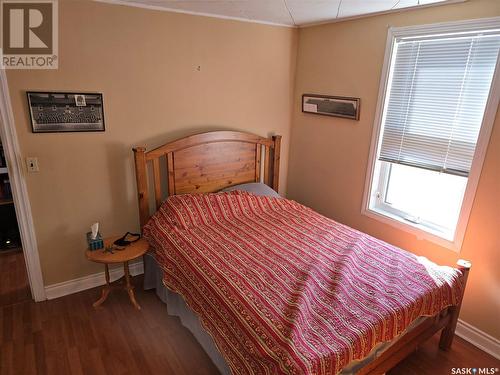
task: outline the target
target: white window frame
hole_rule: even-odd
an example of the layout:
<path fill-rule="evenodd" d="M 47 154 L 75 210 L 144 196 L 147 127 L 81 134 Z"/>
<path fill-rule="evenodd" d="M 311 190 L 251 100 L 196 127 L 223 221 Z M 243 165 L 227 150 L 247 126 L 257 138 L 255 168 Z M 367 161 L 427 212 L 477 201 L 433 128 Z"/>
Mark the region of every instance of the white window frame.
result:
<path fill-rule="evenodd" d="M 479 180 L 500 99 L 500 58 L 498 58 L 490 93 L 487 103 L 466 188 L 453 240 L 448 240 L 422 225 L 406 221 L 399 216 L 380 212 L 370 209 L 370 198 L 379 186 L 372 186 L 379 149 L 384 108 L 388 85 L 390 81 L 390 68 L 393 63 L 393 51 L 396 38 L 455 32 L 461 32 L 485 30 L 495 28 L 500 28 L 500 17 L 478 19 L 403 27 L 391 27 L 388 31 L 384 61 L 382 71 L 372 137 L 361 212 L 362 214 L 402 230 L 413 234 L 419 239 L 424 239 L 454 251 L 460 252 Z"/>

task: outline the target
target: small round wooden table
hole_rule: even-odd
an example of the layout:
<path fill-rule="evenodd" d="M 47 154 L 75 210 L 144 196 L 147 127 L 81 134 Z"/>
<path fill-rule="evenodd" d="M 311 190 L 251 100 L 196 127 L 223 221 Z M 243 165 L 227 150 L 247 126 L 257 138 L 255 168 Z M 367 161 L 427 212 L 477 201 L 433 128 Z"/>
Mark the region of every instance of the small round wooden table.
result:
<path fill-rule="evenodd" d="M 123 263 L 124 267 L 124 275 L 125 281 L 123 287 L 128 293 L 131 302 L 136 308 L 140 310 L 140 307 L 135 298 L 133 287 L 130 282 L 130 277 L 128 263 L 130 261 L 144 255 L 148 251 L 149 245 L 147 241 L 142 238 L 126 246 L 123 250 L 113 249 L 113 253 L 104 250 L 112 245 L 114 241 L 122 236 L 117 236 L 103 240 L 105 248 L 93 251 L 87 250 L 86 255 L 87 259 L 94 262 L 105 264 L 105 274 L 106 284 L 103 289 L 100 299 L 93 304 L 94 307 L 97 307 L 103 303 L 108 296 L 111 289 L 118 286 L 112 285 L 110 282 L 109 269 L 109 264 Z"/>

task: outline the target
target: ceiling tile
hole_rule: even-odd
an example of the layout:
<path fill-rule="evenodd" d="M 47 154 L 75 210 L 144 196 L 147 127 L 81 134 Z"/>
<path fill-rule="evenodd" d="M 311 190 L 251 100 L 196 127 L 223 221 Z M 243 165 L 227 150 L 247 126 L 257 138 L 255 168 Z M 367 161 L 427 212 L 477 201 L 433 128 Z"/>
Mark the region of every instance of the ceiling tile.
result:
<path fill-rule="evenodd" d="M 416 5 L 424 5 L 437 3 L 447 1 L 445 0 L 418 0 L 418 4 Z"/>
<path fill-rule="evenodd" d="M 369 0 L 371 1 L 363 0 L 343 0 L 340 6 L 339 13 L 339 17 L 349 17 L 390 10 L 394 6 L 396 2 L 393 0 Z"/>
<path fill-rule="evenodd" d="M 294 19 L 296 24 L 300 25 L 331 20 L 337 18 L 338 7 L 341 1 L 339 0 L 286 0 L 286 2 Z"/>
<path fill-rule="evenodd" d="M 393 9 L 398 9 L 402 8 L 415 6 L 418 5 L 418 0 L 398 0 L 400 1 L 395 1 L 395 6 L 394 4 Z"/>
<path fill-rule="evenodd" d="M 282 24 L 294 25 L 293 21 L 287 8 L 283 0 L 249 0 L 244 2 L 246 16 L 243 18 L 247 18 L 255 20 L 260 20 Z M 242 4 L 241 0 L 235 2 L 238 4 Z"/>

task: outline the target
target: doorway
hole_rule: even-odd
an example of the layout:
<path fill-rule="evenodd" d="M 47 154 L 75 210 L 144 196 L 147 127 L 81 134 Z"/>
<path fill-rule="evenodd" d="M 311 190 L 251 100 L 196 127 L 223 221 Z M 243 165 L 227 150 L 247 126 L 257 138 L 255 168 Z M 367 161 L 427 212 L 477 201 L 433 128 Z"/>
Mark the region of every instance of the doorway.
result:
<path fill-rule="evenodd" d="M 31 295 L 20 234 L 14 204 L 5 154 L 1 139 L 0 140 L 0 307 L 19 303 L 31 299 Z"/>
<path fill-rule="evenodd" d="M 7 255 L 0 270 L 0 284 L 20 285 L 27 280 L 29 288 L 15 291 L 6 299 L 11 301 L 21 298 L 27 295 L 37 301 L 46 300 L 46 295 L 41 270 L 37 244 L 32 215 L 22 162 L 23 158 L 20 151 L 9 92 L 7 77 L 5 70 L 0 68 L 0 138 L 2 145 L 2 154 L 5 161 L 1 177 L 7 175 L 8 186 L 2 191 L 4 202 L 2 206 L 6 206 L 6 225 L 15 228 L 8 231 L 10 234 L 1 247 L 11 247 L 4 253 L 0 254 L 0 256 Z M 15 241 L 22 246 L 14 248 Z M 7 272 L 14 268 L 15 272 Z"/>

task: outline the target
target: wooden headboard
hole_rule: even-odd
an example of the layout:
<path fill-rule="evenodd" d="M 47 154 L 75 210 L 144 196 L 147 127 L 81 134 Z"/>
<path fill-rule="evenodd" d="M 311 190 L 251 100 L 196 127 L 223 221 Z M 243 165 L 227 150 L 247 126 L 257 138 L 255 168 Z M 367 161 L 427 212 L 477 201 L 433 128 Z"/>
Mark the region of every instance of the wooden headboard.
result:
<path fill-rule="evenodd" d="M 215 192 L 230 186 L 250 182 L 264 182 L 278 192 L 281 136 L 277 135 L 270 138 L 266 138 L 247 133 L 235 131 L 212 131 L 182 138 L 165 144 L 155 149 L 148 151 L 143 147 L 133 148 L 134 153 L 141 227 L 145 225 L 150 216 L 149 202 L 150 198 L 149 180 L 154 186 L 151 192 L 153 195 L 157 210 L 162 203 L 162 169 L 166 170 L 167 194 L 172 195 L 179 194 Z M 148 176 L 148 170 L 152 170 L 152 176 Z M 150 161 L 152 168 L 147 168 Z M 260 175 L 263 168 L 263 176 Z M 261 162 L 263 157 L 263 166 Z"/>

